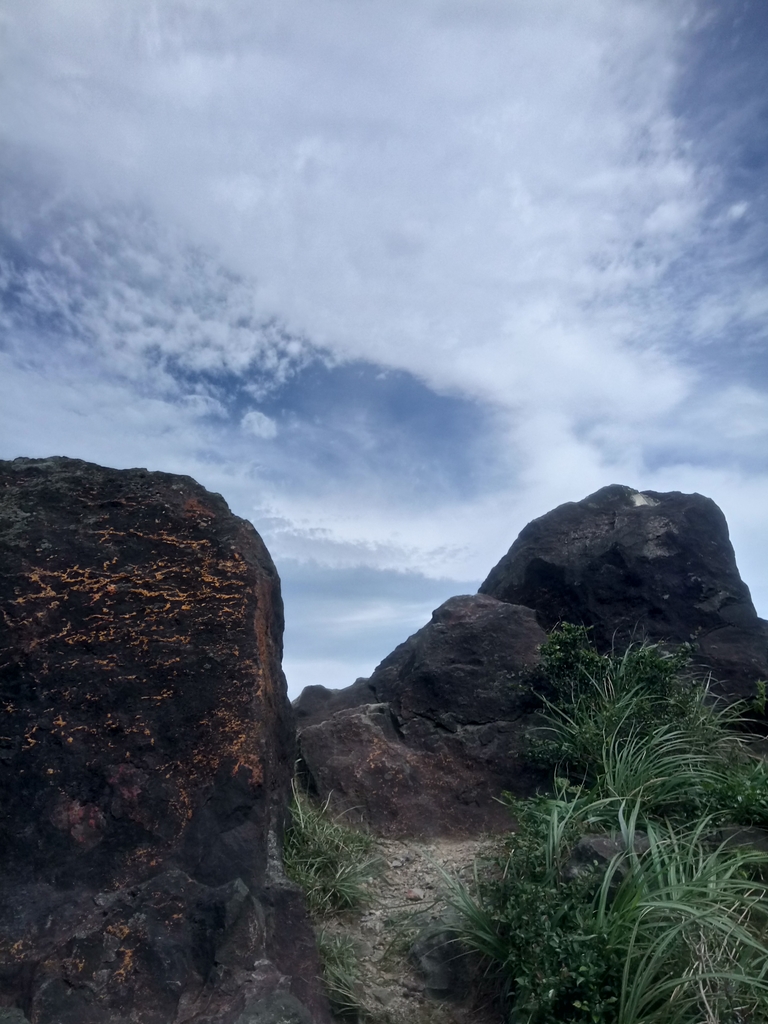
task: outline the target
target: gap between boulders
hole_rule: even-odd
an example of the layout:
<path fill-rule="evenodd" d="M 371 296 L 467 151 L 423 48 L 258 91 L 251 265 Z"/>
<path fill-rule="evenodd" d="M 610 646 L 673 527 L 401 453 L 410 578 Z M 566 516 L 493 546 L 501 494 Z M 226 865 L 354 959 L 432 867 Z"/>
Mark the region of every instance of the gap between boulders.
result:
<path fill-rule="evenodd" d="M 477 996 L 464 981 L 467 972 L 466 955 L 439 949 L 446 944 L 445 926 L 451 915 L 446 899 L 442 872 L 470 882 L 476 860 L 491 856 L 497 839 L 488 835 L 475 838 L 434 838 L 427 841 L 377 838 L 373 854 L 381 859 L 381 871 L 368 883 L 369 901 L 361 910 L 318 924 L 318 932 L 349 937 L 353 942 L 360 973 L 359 998 L 362 1009 L 361 1018 L 373 1024 L 498 1024 L 499 1014 L 489 1006 L 476 1005 Z"/>

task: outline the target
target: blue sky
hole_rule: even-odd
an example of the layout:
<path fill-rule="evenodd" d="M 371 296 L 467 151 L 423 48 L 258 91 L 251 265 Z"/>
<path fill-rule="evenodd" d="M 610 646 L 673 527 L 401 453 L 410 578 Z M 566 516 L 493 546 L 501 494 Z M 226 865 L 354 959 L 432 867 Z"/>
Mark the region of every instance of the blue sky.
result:
<path fill-rule="evenodd" d="M 223 496 L 263 534 L 283 577 L 287 616 L 286 669 L 292 694 L 311 681 L 342 687 L 370 670 L 447 596 L 474 590 L 529 519 L 607 483 L 708 493 L 727 513 L 740 567 L 762 615 L 768 615 L 768 361 L 766 355 L 768 308 L 768 5 L 759 0 L 275 0 L 42 0 L 3 6 L 0 24 L 0 457 L 60 455 L 190 474 Z"/>

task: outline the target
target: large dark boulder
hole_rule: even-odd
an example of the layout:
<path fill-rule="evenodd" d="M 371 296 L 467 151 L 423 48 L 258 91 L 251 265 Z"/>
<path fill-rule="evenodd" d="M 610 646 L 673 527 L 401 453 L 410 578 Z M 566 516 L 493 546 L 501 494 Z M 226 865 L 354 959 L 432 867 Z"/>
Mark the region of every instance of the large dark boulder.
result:
<path fill-rule="evenodd" d="M 17 1008 L 33 1024 L 238 1024 L 329 1020 L 318 986 L 315 947 L 300 895 L 281 874 L 280 847 L 286 798 L 294 760 L 294 731 L 281 666 L 283 613 L 277 572 L 259 536 L 249 524 L 231 514 L 222 499 L 186 477 L 137 470 L 117 471 L 59 458 L 0 463 L 0 690 L 2 697 L 0 760 L 0 1006 Z"/>
<path fill-rule="evenodd" d="M 595 641 L 601 650 L 642 638 L 678 643 L 694 641 L 699 669 L 711 671 L 719 692 L 736 697 L 754 697 L 756 679 L 768 678 L 768 623 L 758 618 L 748 588 L 739 575 L 725 517 L 714 501 L 698 494 L 639 492 L 622 485 L 607 486 L 579 502 L 568 502 L 528 524 L 479 589 L 480 593 L 535 609 L 540 623 L 548 630 L 562 620 L 592 626 Z"/>
<path fill-rule="evenodd" d="M 370 677 L 337 692 L 314 686 L 304 691 L 294 704 L 300 727 L 300 750 L 306 771 L 315 790 L 337 810 L 359 817 L 386 834 L 411 835 L 471 832 L 480 829 L 508 826 L 508 815 L 497 799 L 505 789 L 529 795 L 544 778 L 526 759 L 523 744 L 539 705 L 528 674 L 539 660 L 539 646 L 546 638 L 532 611 L 482 595 L 453 597 L 434 612 L 432 620 L 385 659 Z"/>

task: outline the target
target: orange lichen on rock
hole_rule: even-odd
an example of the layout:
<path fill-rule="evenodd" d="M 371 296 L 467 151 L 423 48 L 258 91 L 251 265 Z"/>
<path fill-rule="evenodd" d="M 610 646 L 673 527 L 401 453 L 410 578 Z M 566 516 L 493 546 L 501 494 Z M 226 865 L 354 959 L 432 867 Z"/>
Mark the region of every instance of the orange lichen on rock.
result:
<path fill-rule="evenodd" d="M 215 951 L 229 940 L 242 906 L 241 971 L 267 956 L 261 893 L 267 884 L 268 834 L 279 834 L 294 761 L 294 734 L 281 666 L 282 605 L 275 567 L 254 528 L 231 514 L 222 499 L 186 478 L 135 470 L 119 472 L 68 460 L 0 462 L 0 612 L 5 626 L 0 644 L 0 706 L 6 709 L 0 776 L 8 832 L 0 845 L 0 936 L 7 936 L 0 962 L 0 1006 L 23 999 L 37 1024 L 55 1024 L 65 1012 L 57 1000 L 67 997 L 66 1019 L 105 1022 L 137 1021 L 167 1019 L 197 1020 L 196 999 L 208 985 L 198 1011 L 212 1021 L 231 1020 L 239 993 L 216 980 Z M 17 891 L 41 903 L 33 912 L 14 910 Z M 292 970 L 284 964 L 264 977 L 278 979 Z M 314 973 L 303 968 L 295 975 L 300 988 Z M 317 1002 L 312 1019 L 325 1020 L 325 1009 Z"/>

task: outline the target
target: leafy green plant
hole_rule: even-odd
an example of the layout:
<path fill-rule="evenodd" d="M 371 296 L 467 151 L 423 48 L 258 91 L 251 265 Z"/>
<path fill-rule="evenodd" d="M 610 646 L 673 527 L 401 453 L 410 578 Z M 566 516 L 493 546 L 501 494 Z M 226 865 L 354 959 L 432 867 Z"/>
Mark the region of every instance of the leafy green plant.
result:
<path fill-rule="evenodd" d="M 331 818 L 327 803 L 320 807 L 314 805 L 294 784 L 291 808 L 291 822 L 286 831 L 284 845 L 284 862 L 286 874 L 304 890 L 310 912 L 316 918 L 357 908 L 367 899 L 366 883 L 380 868 L 379 858 L 369 856 L 374 842 L 367 833 L 346 826 Z"/>
<path fill-rule="evenodd" d="M 647 809 L 655 801 L 657 813 L 700 813 L 706 805 L 704 790 L 713 790 L 717 773 L 737 758 L 741 740 L 729 727 L 742 717 L 743 705 L 718 706 L 705 683 L 695 681 L 684 673 L 690 652 L 687 647 L 672 653 L 655 644 L 631 644 L 623 654 L 599 655 L 590 644 L 587 629 L 565 624 L 553 632 L 542 649 L 542 672 L 556 698 L 544 698 L 547 723 L 534 747 L 537 758 L 558 766 L 574 781 L 593 788 L 599 797 L 612 795 L 630 799 L 642 791 Z"/>
<path fill-rule="evenodd" d="M 766 907 L 764 886 L 750 879 L 750 868 L 765 861 L 754 851 L 710 847 L 707 838 L 713 822 L 704 816 L 693 828 L 658 825 L 648 825 L 643 846 L 635 845 L 637 821 L 645 817 L 641 805 L 605 800 L 601 816 L 605 822 L 607 807 L 613 806 L 614 835 L 621 837 L 620 851 L 605 868 L 573 877 L 562 871 L 576 837 L 593 829 L 596 806 L 564 795 L 549 802 L 526 802 L 515 806 L 520 831 L 510 838 L 496 871 L 486 879 L 477 878 L 474 893 L 457 880 L 448 883 L 452 904 L 462 917 L 461 939 L 484 958 L 487 975 L 500 990 L 509 1020 L 529 1024 L 652 1024 L 684 1024 L 760 1017 L 768 1012 L 768 952 L 761 940 Z"/>
<path fill-rule="evenodd" d="M 555 766 L 554 799 L 507 800 L 517 823 L 491 872 L 477 872 L 473 890 L 456 881 L 447 881 L 451 902 L 461 917 L 460 938 L 483 959 L 487 979 L 499 995 L 510 1022 L 530 1024 L 708 1024 L 768 1020 L 768 970 L 766 877 L 768 858 L 757 851 L 713 840 L 723 823 L 768 824 L 768 766 L 747 755 L 743 739 L 732 727 L 742 721 L 746 705 L 718 706 L 705 685 L 685 674 L 689 650 L 669 652 L 656 645 L 634 644 L 622 654 L 599 655 L 584 628 L 564 624 L 543 645 L 541 676 L 549 692 L 544 700 L 547 723 L 537 746 L 539 757 Z M 569 860 L 580 836 L 598 835 L 615 856 L 590 870 Z"/>
<path fill-rule="evenodd" d="M 547 683 L 551 686 L 558 704 L 571 705 L 576 702 L 586 682 L 602 675 L 604 664 L 603 659 L 595 649 L 590 637 L 590 628 L 565 622 L 549 633 L 547 640 L 541 647 L 541 672 Z"/>
<path fill-rule="evenodd" d="M 565 622 L 550 632 L 546 642 L 541 646 L 541 672 L 553 690 L 558 704 L 575 704 L 582 694 L 591 692 L 593 685 L 602 681 L 610 692 L 618 694 L 631 690 L 640 685 L 651 703 L 678 697 L 685 686 L 681 686 L 681 677 L 689 664 L 693 647 L 684 643 L 673 650 L 645 641 L 630 643 L 621 654 L 615 650 L 606 655 L 598 654 L 590 636 L 591 628 Z"/>
<path fill-rule="evenodd" d="M 619 992 L 620 964 L 592 928 L 591 904 L 595 888 L 594 878 L 586 877 L 565 885 L 560 877 L 568 849 L 584 831 L 585 822 L 578 817 L 575 802 L 561 799 L 553 801 L 510 801 L 519 830 L 507 840 L 494 869 L 487 876 L 475 875 L 474 892 L 457 880 L 446 879 L 450 901 L 463 923 L 459 932 L 463 943 L 482 957 L 488 982 L 498 992 L 511 1020 L 553 1022 L 563 1020 L 610 1021 Z M 562 1016 L 569 1010 L 574 1016 Z"/>
<path fill-rule="evenodd" d="M 768 767 L 764 760 L 756 758 L 729 766 L 710 786 L 709 797 L 712 804 L 722 810 L 724 816 L 735 824 L 756 826 L 768 828 Z"/>

